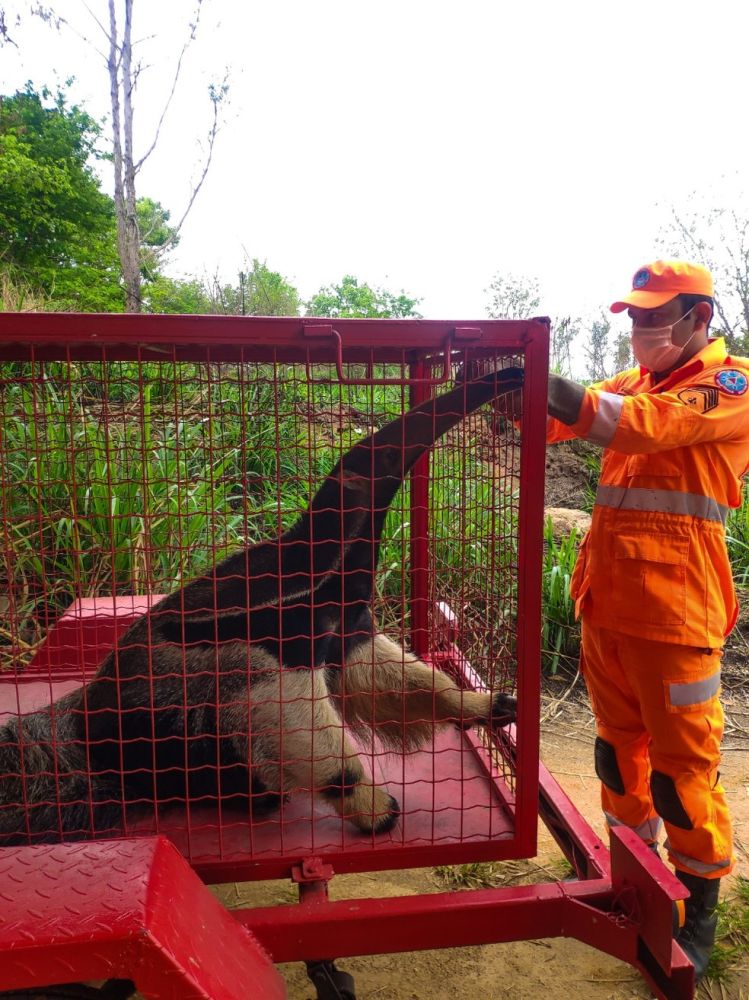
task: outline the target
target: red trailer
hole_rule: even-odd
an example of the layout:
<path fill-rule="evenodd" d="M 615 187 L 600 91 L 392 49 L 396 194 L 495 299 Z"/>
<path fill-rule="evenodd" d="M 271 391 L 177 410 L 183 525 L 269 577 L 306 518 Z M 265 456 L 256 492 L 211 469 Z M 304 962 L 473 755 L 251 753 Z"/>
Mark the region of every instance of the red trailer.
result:
<path fill-rule="evenodd" d="M 522 441 L 509 421 L 485 405 L 444 435 L 412 470 L 387 519 L 375 577 L 375 616 L 384 632 L 469 691 L 515 691 L 518 721 L 509 728 L 451 725 L 433 728 L 425 747 L 395 755 L 374 740 L 355 743 L 370 772 L 399 802 L 399 820 L 385 833 L 364 832 L 348 822 L 310 787 L 298 786 L 266 812 L 225 807 L 219 796 L 187 794 L 166 802 L 156 790 L 146 803 L 122 802 L 123 827 L 104 839 L 66 831 L 63 799 L 44 800 L 60 813 L 59 824 L 40 837 L 31 819 L 40 801 L 30 762 L 37 751 L 55 761 L 58 707 L 51 708 L 51 747 L 21 742 L 21 774 L 0 773 L 0 832 L 3 809 L 23 809 L 24 830 L 0 848 L 0 988 L 5 996 L 128 997 L 136 987 L 147 998 L 284 997 L 286 992 L 274 962 L 304 961 L 320 998 L 354 997 L 354 981 L 332 963 L 348 956 L 559 936 L 573 936 L 637 967 L 659 997 L 693 997 L 693 969 L 672 938 L 683 886 L 628 830 L 614 830 L 609 853 L 539 761 L 540 605 L 548 324 L 545 320 L 458 322 L 173 316 L 5 314 L 0 316 L 0 747 L 27 717 L 71 692 L 84 691 L 122 634 L 159 599 L 209 569 L 230 550 L 279 534 L 302 513 L 320 481 L 346 449 L 390 419 L 452 386 L 457 374 L 524 365 Z M 328 901 L 327 888 L 334 874 L 534 857 L 539 815 L 575 869 L 577 879 L 551 884 L 399 898 Z M 206 884 L 288 877 L 299 886 L 299 903 L 226 912 L 206 888 Z"/>

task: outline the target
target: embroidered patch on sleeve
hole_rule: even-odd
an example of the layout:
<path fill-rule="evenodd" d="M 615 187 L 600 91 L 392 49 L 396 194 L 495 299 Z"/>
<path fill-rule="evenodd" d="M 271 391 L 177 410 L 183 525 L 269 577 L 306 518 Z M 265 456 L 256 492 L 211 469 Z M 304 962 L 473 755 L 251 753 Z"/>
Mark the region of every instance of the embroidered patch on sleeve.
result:
<path fill-rule="evenodd" d="M 749 381 L 744 373 L 735 369 L 725 369 L 715 374 L 715 381 L 719 388 L 726 393 L 732 395 L 744 395 L 749 387 Z"/>
<path fill-rule="evenodd" d="M 700 413 L 706 413 L 715 408 L 719 402 L 719 393 L 717 387 L 706 385 L 698 385 L 680 390 L 677 395 L 682 403 Z"/>

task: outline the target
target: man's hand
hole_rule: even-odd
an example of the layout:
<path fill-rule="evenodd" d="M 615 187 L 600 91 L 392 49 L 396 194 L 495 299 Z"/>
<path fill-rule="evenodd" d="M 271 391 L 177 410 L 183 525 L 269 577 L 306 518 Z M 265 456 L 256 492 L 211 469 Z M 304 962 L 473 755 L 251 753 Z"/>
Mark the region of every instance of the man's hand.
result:
<path fill-rule="evenodd" d="M 577 383 L 554 374 L 549 374 L 548 385 L 548 414 L 567 425 L 572 425 L 578 420 L 580 411 L 585 394 L 585 388 Z"/>

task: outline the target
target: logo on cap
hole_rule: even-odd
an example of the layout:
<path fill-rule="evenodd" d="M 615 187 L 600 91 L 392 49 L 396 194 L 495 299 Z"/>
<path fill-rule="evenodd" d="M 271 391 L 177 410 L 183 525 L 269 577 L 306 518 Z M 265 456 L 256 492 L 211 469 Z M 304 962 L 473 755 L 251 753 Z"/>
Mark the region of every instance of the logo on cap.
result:
<path fill-rule="evenodd" d="M 729 369 L 720 372 L 715 376 L 715 380 L 720 389 L 729 394 L 734 395 L 744 395 L 749 387 L 749 381 L 743 373 L 734 369 Z"/>
<path fill-rule="evenodd" d="M 633 279 L 633 289 L 639 289 L 645 286 L 649 282 L 651 275 L 650 271 L 646 269 L 640 269 L 635 275 Z"/>

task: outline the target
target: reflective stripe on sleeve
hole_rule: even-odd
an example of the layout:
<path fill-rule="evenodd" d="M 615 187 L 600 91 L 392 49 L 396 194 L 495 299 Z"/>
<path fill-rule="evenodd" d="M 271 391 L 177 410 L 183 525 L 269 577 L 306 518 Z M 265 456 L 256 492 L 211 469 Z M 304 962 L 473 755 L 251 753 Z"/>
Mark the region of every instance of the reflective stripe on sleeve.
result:
<path fill-rule="evenodd" d="M 664 848 L 668 851 L 673 861 L 678 862 L 695 874 L 706 875 L 726 869 L 731 865 L 731 858 L 723 859 L 713 863 L 707 863 L 680 853 L 674 850 L 667 839 L 664 844 Z"/>
<path fill-rule="evenodd" d="M 670 513 L 696 517 L 725 524 L 729 511 L 728 507 L 720 504 L 712 498 L 697 494 L 676 491 L 606 485 L 597 487 L 596 503 L 603 506 L 621 509 Z"/>
<path fill-rule="evenodd" d="M 623 397 L 609 392 L 601 391 L 597 393 L 599 402 L 596 413 L 585 439 L 593 443 L 604 446 L 608 445 L 616 431 L 621 413 L 623 402 Z"/>
<path fill-rule="evenodd" d="M 618 819 L 608 812 L 604 811 L 604 816 L 609 827 L 622 826 L 626 826 L 639 836 L 643 840 L 648 842 L 657 840 L 661 829 L 662 823 L 660 817 L 653 817 L 636 826 L 631 826 Z"/>
<path fill-rule="evenodd" d="M 681 707 L 700 704 L 708 701 L 717 695 L 721 684 L 721 670 L 709 677 L 702 680 L 690 682 L 669 682 L 669 700 L 671 705 Z"/>

